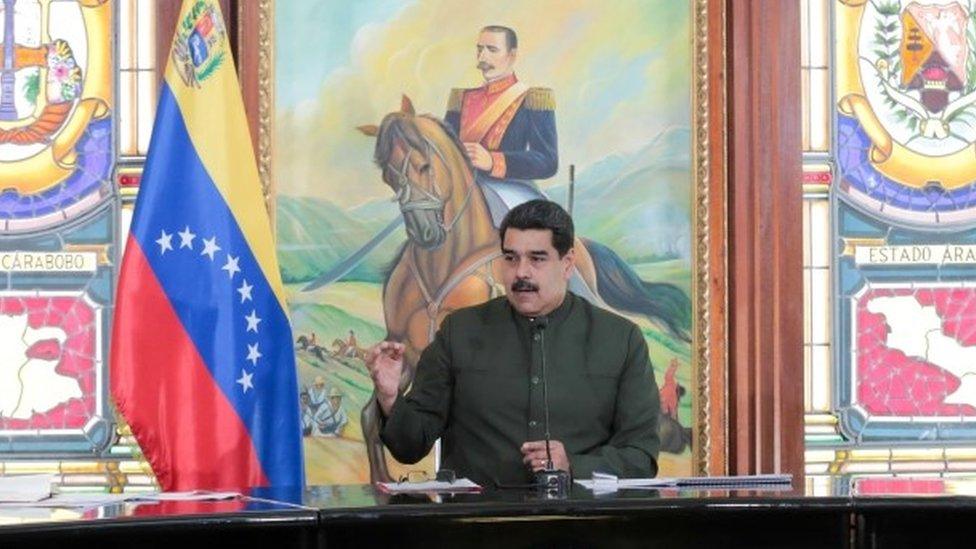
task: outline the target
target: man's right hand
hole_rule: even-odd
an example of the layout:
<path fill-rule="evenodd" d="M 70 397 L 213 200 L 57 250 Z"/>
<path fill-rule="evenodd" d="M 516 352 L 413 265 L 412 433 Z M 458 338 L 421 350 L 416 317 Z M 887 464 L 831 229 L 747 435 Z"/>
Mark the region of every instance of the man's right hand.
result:
<path fill-rule="evenodd" d="M 466 156 L 470 159 L 472 166 L 480 170 L 490 172 L 493 167 L 493 160 L 490 152 L 484 146 L 479 143 L 463 143 Z"/>
<path fill-rule="evenodd" d="M 377 392 L 377 400 L 384 414 L 388 416 L 397 397 L 403 362 L 403 354 L 405 347 L 402 343 L 383 341 L 370 348 L 366 358 L 366 364 Z"/>

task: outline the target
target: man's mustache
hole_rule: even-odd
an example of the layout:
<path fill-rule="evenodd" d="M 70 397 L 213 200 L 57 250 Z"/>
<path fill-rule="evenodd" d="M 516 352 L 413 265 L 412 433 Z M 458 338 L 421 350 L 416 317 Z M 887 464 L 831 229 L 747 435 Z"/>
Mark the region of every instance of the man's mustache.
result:
<path fill-rule="evenodd" d="M 525 279 L 518 279 L 512 284 L 511 291 L 538 291 L 539 287 L 535 284 Z"/>
<path fill-rule="evenodd" d="M 495 68 L 494 66 L 487 62 L 479 62 L 477 66 L 478 70 L 491 70 Z"/>

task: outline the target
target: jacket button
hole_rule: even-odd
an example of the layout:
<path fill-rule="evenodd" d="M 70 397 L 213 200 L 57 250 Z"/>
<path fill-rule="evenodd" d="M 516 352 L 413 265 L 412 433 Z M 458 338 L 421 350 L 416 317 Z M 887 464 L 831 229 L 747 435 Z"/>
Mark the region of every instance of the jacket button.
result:
<path fill-rule="evenodd" d="M 529 421 L 529 426 L 532 427 L 536 427 L 538 424 L 538 422 L 534 420 L 530 420 L 532 421 Z"/>
<path fill-rule="evenodd" d="M 540 381 L 539 377 L 537 376 L 533 376 L 531 380 L 532 384 L 537 385 Z"/>

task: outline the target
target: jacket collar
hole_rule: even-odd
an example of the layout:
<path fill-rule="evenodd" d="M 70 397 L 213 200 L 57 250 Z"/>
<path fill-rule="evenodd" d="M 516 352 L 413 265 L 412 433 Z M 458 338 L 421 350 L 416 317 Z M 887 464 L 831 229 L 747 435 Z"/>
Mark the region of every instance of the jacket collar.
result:
<path fill-rule="evenodd" d="M 513 73 L 500 79 L 486 83 L 482 88 L 489 94 L 495 94 L 500 93 L 511 87 L 513 85 L 518 81 L 516 75 Z"/>
<path fill-rule="evenodd" d="M 506 299 L 506 303 L 519 326 L 525 328 L 531 328 L 541 321 L 551 328 L 560 324 L 568 317 L 573 307 L 573 303 L 578 298 L 571 292 L 567 290 L 564 298 L 561 304 L 555 309 L 546 315 L 538 317 L 529 317 L 518 313 Z"/>

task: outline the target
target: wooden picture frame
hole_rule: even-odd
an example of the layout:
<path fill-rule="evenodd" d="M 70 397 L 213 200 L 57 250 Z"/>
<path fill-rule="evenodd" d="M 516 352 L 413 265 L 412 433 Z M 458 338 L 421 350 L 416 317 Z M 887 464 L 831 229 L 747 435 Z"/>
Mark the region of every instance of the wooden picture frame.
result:
<path fill-rule="evenodd" d="M 693 64 L 692 73 L 693 117 L 693 192 L 694 208 L 693 231 L 693 362 L 695 375 L 694 435 L 692 455 L 694 472 L 698 475 L 730 473 L 729 400 L 729 291 L 729 236 L 727 150 L 728 106 L 726 81 L 727 7 L 723 0 L 689 0 L 692 8 Z M 273 159 L 274 57 L 274 0 L 232 2 L 237 24 L 238 66 L 262 183 L 269 210 L 274 215 L 275 185 Z"/>

